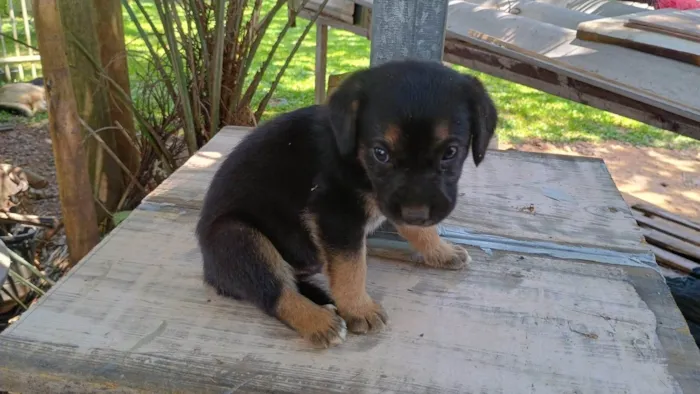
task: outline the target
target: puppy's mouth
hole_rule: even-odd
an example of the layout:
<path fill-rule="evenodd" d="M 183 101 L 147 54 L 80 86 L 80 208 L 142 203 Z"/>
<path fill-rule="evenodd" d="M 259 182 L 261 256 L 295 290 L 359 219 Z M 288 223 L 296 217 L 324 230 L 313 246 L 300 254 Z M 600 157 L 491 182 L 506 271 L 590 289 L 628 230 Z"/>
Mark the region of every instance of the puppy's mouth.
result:
<path fill-rule="evenodd" d="M 408 206 L 396 207 L 395 209 L 391 209 L 387 217 L 397 225 L 401 225 L 423 227 L 428 227 L 433 226 L 439 223 L 440 219 L 432 216 L 430 207 L 426 205 L 422 205 L 418 206 Z"/>
<path fill-rule="evenodd" d="M 396 218 L 391 220 L 398 225 L 405 226 L 426 227 L 430 227 L 435 225 L 439 223 L 438 221 L 432 220 L 431 219 L 425 220 L 405 220 L 401 218 Z"/>

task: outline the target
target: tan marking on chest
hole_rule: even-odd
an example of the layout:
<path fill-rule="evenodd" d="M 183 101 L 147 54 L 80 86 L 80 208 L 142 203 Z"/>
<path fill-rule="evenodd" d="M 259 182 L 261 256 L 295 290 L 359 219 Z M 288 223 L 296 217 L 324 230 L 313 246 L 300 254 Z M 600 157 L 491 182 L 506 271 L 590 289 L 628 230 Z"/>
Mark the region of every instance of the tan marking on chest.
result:
<path fill-rule="evenodd" d="M 385 222 L 386 218 L 380 211 L 375 197 L 369 193 L 364 196 L 365 204 L 365 209 L 367 217 L 367 221 L 365 225 L 365 234 L 368 235 L 375 231 L 375 230 Z"/>

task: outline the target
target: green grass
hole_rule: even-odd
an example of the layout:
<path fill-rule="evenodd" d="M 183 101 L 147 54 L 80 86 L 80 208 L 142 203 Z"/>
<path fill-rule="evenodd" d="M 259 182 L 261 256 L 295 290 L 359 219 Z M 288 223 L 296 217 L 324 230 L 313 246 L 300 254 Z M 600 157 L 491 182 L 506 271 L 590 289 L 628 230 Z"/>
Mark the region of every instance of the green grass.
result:
<path fill-rule="evenodd" d="M 557 143 L 580 141 L 599 142 L 609 140 L 619 141 L 641 146 L 651 146 L 678 149 L 690 147 L 700 147 L 700 142 L 623 117 L 589 107 L 501 79 L 455 66 L 459 70 L 479 77 L 493 96 L 502 118 L 498 131 L 501 142 L 516 143 L 537 139 Z M 286 72 L 264 117 L 266 119 L 286 111 L 313 104 L 314 98 L 315 27 L 306 38 Z M 330 29 L 327 68 L 329 74 L 339 74 L 369 66 L 370 44 L 367 39 L 345 31 Z M 259 92 L 260 95 L 270 86 L 271 80 L 301 33 L 306 20 L 298 19 L 297 28 L 290 30 L 277 53 L 277 58 Z M 286 12 L 280 12 L 270 29 L 258 55 L 262 58 L 267 52 L 276 36 L 286 22 Z M 256 59 L 256 67 L 262 59 Z"/>
<path fill-rule="evenodd" d="M 459 70 L 479 77 L 492 95 L 500 112 L 501 119 L 498 131 L 500 140 L 509 143 L 517 143 L 535 139 L 556 143 L 582 141 L 599 142 L 609 140 L 619 141 L 640 146 L 650 146 L 677 149 L 700 146 L 700 142 L 626 118 L 567 100 L 501 79 L 455 66 Z M 315 28 L 312 28 L 287 70 L 263 118 L 265 120 L 286 111 L 312 104 L 314 99 Z M 330 29 L 327 67 L 329 75 L 343 73 L 369 66 L 370 43 L 367 39 L 342 30 Z M 137 84 L 136 74 L 143 66 L 147 51 L 128 15 L 124 10 L 125 39 L 129 53 L 129 65 L 133 84 Z M 308 21 L 298 18 L 297 27 L 290 30 L 277 52 L 276 57 L 258 91 L 256 99 L 260 99 L 270 86 L 273 78 Z M 254 71 L 260 65 L 286 21 L 286 13 L 283 9 L 276 18 L 261 46 L 253 66 Z M 157 14 L 155 7 L 147 2 L 145 6 L 154 18 Z M 9 24 L 5 23 L 2 30 L 8 32 Z M 148 31 L 148 25 L 142 17 L 142 24 Z"/>

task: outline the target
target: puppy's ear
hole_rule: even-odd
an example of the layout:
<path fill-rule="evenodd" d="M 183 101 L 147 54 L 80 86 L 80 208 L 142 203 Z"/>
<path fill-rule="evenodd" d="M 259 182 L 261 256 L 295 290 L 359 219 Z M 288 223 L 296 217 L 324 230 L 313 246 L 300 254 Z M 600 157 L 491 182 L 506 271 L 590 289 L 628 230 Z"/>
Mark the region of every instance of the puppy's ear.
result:
<path fill-rule="evenodd" d="M 340 154 L 344 157 L 352 154 L 356 151 L 357 137 L 357 118 L 363 92 L 362 75 L 355 73 L 347 78 L 331 95 L 327 104 L 329 111 L 329 116 L 331 125 Z"/>
<path fill-rule="evenodd" d="M 497 125 L 498 115 L 497 110 L 493 101 L 481 82 L 475 77 L 465 75 L 466 80 L 466 87 L 465 92 L 470 110 L 470 126 L 472 135 L 471 140 L 473 159 L 476 166 L 480 164 L 484 158 L 489 143 L 494 134 Z"/>

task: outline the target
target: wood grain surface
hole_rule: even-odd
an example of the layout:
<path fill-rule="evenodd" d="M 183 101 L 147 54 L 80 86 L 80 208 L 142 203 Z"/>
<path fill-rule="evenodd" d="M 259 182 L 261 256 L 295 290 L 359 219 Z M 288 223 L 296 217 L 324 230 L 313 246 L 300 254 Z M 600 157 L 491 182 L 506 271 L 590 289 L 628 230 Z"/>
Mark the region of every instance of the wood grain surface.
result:
<path fill-rule="evenodd" d="M 549 241 L 619 249 L 639 249 L 642 236 L 629 208 L 623 200 L 603 162 L 599 159 L 585 158 L 512 151 L 489 151 L 484 161 L 477 169 L 468 158 L 460 184 L 460 203 L 446 223 L 461 225 L 474 232 L 530 240 Z M 147 197 L 146 201 L 167 203 L 193 208 L 200 208 L 210 180 L 217 168 L 219 161 L 249 130 L 245 128 L 227 128 L 222 135 L 201 149 L 192 159 Z"/>
<path fill-rule="evenodd" d="M 368 292 L 386 308 L 390 318 L 388 329 L 378 335 L 352 336 L 341 346 L 327 350 L 313 350 L 291 330 L 247 304 L 219 297 L 201 281 L 201 258 L 193 235 L 200 199 L 211 172 L 243 132 L 226 129 L 153 194 L 17 322 L 0 335 L 0 390 L 28 393 L 66 392 L 365 393 L 566 393 L 692 393 L 700 384 L 700 355 L 661 277 L 654 270 L 469 249 L 474 261 L 468 270 L 447 272 L 384 259 L 368 258 Z M 525 200 L 526 181 L 557 180 L 562 194 L 574 195 L 579 192 L 566 177 L 578 177 L 580 183 L 591 182 L 604 173 L 601 163 L 595 160 L 536 157 L 506 152 L 512 166 L 490 178 L 492 183 L 511 182 L 514 190 L 479 188 L 473 193 L 490 193 L 481 199 L 497 201 L 493 209 Z M 583 206 L 574 214 L 583 239 L 596 240 L 584 232 L 599 228 L 602 214 L 582 196 L 566 204 Z M 543 220 L 565 220 L 562 208 L 544 208 Z M 532 233 L 557 235 L 568 228 L 531 228 Z M 620 234 L 614 243 L 631 244 L 631 238 Z M 615 198 L 607 203 L 616 208 L 620 202 Z M 489 161 L 493 167 L 501 160 L 496 156 Z M 587 164 L 545 164 L 550 161 Z M 608 186 L 596 187 L 612 194 Z M 509 216 L 491 212 L 497 218 Z"/>
<path fill-rule="evenodd" d="M 695 65 L 700 65 L 700 42 L 654 31 L 640 29 L 627 26 L 632 17 L 655 16 L 656 10 L 643 13 L 586 21 L 579 24 L 577 30 L 577 38 L 583 40 L 616 45 Z"/>
<path fill-rule="evenodd" d="M 687 10 L 683 11 L 674 9 L 657 10 L 651 14 L 635 17 L 630 17 L 626 26 L 671 35 L 700 43 L 700 12 Z"/>

